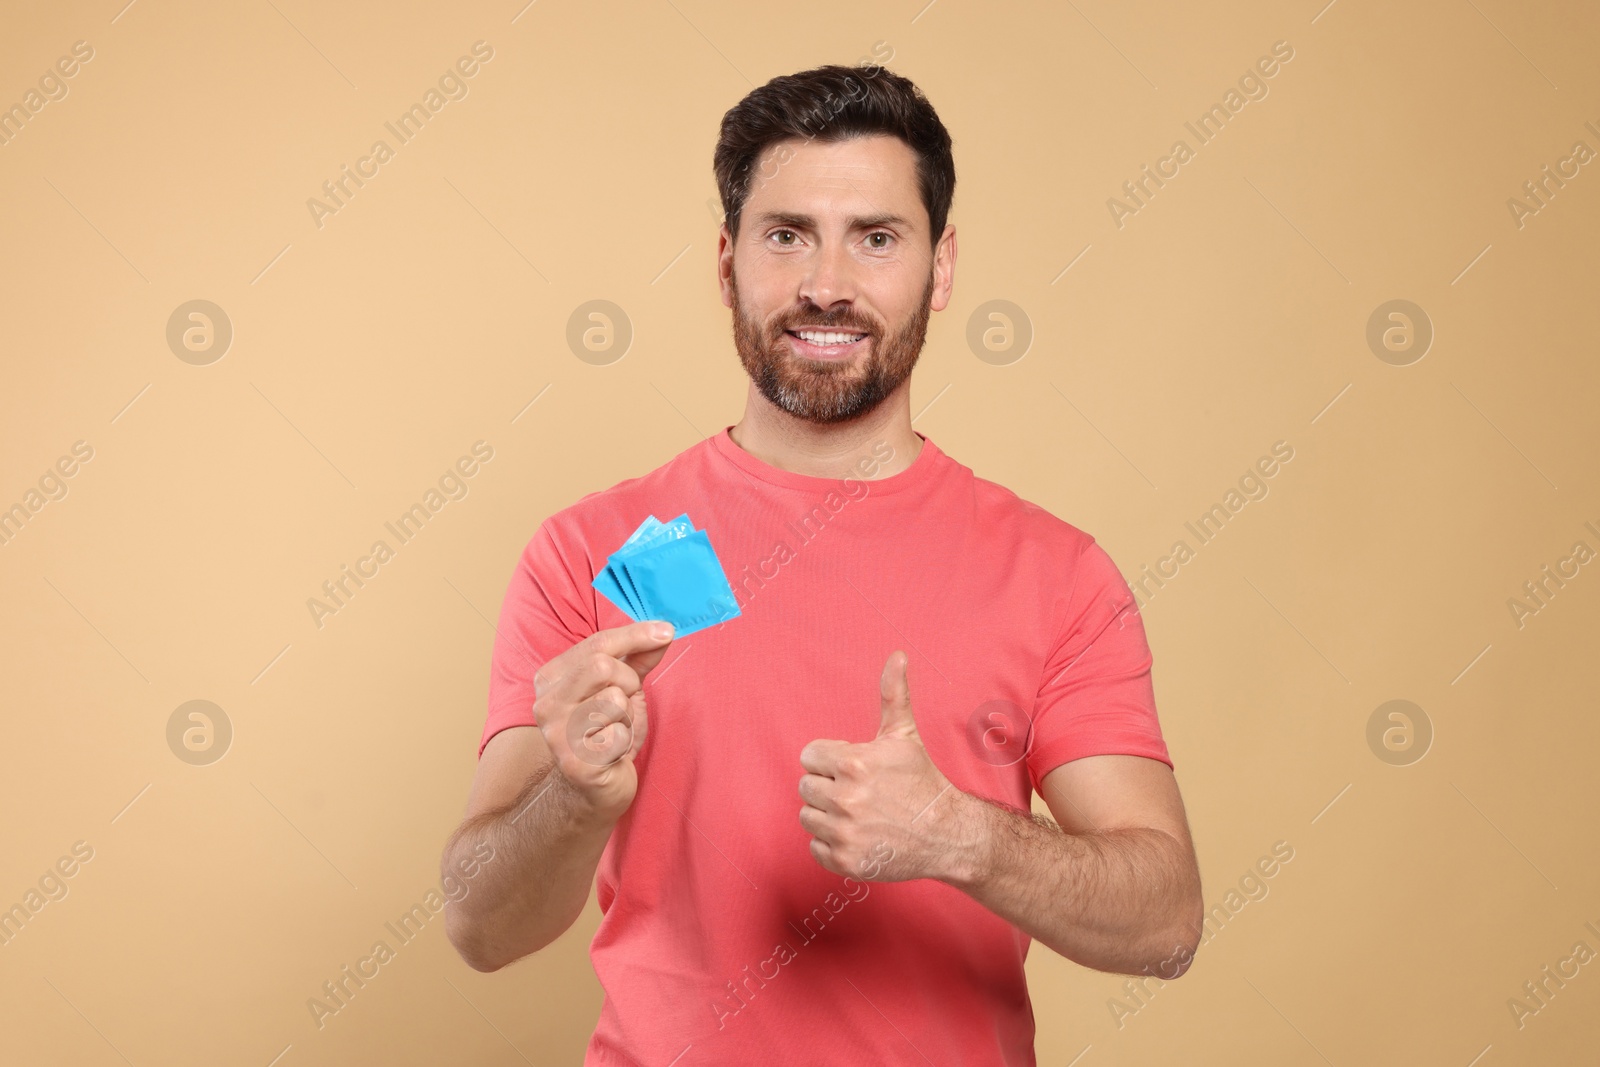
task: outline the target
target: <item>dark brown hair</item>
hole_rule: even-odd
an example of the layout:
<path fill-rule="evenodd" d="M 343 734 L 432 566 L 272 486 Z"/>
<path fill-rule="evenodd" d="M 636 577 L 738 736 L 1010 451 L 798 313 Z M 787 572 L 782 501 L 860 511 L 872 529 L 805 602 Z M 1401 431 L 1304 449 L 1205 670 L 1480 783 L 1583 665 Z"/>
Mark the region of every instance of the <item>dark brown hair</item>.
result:
<path fill-rule="evenodd" d="M 778 76 L 748 94 L 724 115 L 714 155 L 714 171 L 728 228 L 735 237 L 760 156 L 769 145 L 790 138 L 834 142 L 876 133 L 900 137 L 916 154 L 919 191 L 930 220 L 930 243 L 936 245 L 945 227 L 953 198 L 955 179 L 951 137 L 929 101 L 910 80 L 876 65 L 856 66 L 826 65 L 795 74 Z"/>

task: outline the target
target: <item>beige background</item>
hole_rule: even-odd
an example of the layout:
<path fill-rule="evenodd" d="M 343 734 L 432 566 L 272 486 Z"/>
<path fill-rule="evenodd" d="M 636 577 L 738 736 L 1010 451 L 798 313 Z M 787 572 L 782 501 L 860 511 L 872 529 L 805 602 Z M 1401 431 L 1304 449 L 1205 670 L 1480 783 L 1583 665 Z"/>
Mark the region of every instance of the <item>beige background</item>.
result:
<path fill-rule="evenodd" d="M 9 7 L 0 46 L 0 102 L 9 107 L 81 39 L 95 54 L 0 152 L 3 266 L 0 508 L 17 504 L 80 439 L 94 454 L 1 550 L 4 725 L 0 906 L 10 907 L 80 840 L 95 854 L 0 952 L 0 1062 L 86 1064 L 578 1063 L 601 1000 L 586 954 L 596 909 L 546 952 L 493 976 L 466 969 L 435 920 L 320 1030 L 306 1003 L 438 882 L 438 849 L 460 815 L 484 713 L 491 626 L 517 555 L 544 515 L 651 467 L 739 418 L 745 387 L 715 288 L 711 155 L 721 113 L 769 76 L 877 54 L 924 87 L 957 141 L 959 259 L 953 305 L 934 318 L 912 395 L 917 427 L 959 460 L 1097 536 L 1132 581 L 1280 439 L 1295 459 L 1145 606 L 1161 710 L 1213 906 L 1280 840 L 1295 857 L 1205 945 L 1192 972 L 1116 1022 L 1123 978 L 1087 971 L 1036 947 L 1029 961 L 1041 1064 L 1543 1064 L 1592 1062 L 1600 1033 L 1600 964 L 1590 963 L 1519 1029 L 1506 1002 L 1600 927 L 1595 702 L 1600 565 L 1590 563 L 1519 629 L 1506 602 L 1581 540 L 1600 552 L 1595 292 L 1600 166 L 1592 163 L 1519 229 L 1506 202 L 1580 140 L 1600 151 L 1600 12 L 1575 0 L 1546 7 L 1499 0 L 1121 5 L 836 4 L 772 7 L 707 2 L 384 4 L 109 2 Z M 315 627 L 305 603 L 480 439 L 495 458 L 335 616 Z M 1120 230 L 1105 204 L 1280 39 L 1294 60 Z M 305 204 L 480 39 L 494 59 L 320 229 Z M 1421 361 L 1393 367 L 1367 348 L 1367 318 L 1392 298 L 1420 304 L 1437 334 Z M 568 316 L 592 298 L 616 302 L 635 331 L 625 357 L 604 367 L 577 359 L 565 340 Z M 225 758 L 201 767 L 178 759 L 165 734 L 175 708 L 197 698 L 220 706 L 234 730 Z M 1435 732 L 1425 759 L 1395 767 L 1368 748 L 1368 717 L 1393 698 L 1415 702 Z M 223 359 L 191 366 L 167 347 L 168 317 L 195 298 L 217 303 L 235 331 Z M 1035 335 L 1023 358 L 995 366 L 967 346 L 968 320 L 990 299 L 1021 307 Z"/>

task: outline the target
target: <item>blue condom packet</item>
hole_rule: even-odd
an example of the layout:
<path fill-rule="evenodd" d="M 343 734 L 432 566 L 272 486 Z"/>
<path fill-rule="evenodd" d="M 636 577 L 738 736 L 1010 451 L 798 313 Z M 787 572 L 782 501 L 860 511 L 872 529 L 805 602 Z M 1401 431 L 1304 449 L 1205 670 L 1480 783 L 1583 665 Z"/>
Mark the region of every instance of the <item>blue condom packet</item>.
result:
<path fill-rule="evenodd" d="M 706 533 L 695 529 L 686 512 L 667 524 L 649 515 L 612 556 L 591 584 L 633 620 L 660 619 L 673 623 L 676 636 L 683 636 L 738 616 L 741 612 Z"/>
<path fill-rule="evenodd" d="M 591 585 L 636 622 L 641 618 L 640 610 L 633 602 L 623 588 L 615 570 L 609 560 L 607 564 L 594 579 Z"/>
<path fill-rule="evenodd" d="M 668 523 L 661 523 L 652 515 L 610 559 L 628 556 L 648 549 L 665 541 L 684 537 L 693 531 L 693 525 L 686 512 Z"/>
<path fill-rule="evenodd" d="M 607 565 L 591 584 L 637 622 L 641 618 L 641 609 L 631 590 L 624 586 L 612 564 L 618 557 L 664 527 L 663 523 L 652 514 L 641 523 L 618 550 L 609 557 Z"/>
<path fill-rule="evenodd" d="M 652 515 L 647 517 L 622 546 L 608 558 L 607 566 L 593 584 L 635 621 L 646 618 L 643 603 L 626 572 L 619 564 L 623 558 L 669 540 L 685 536 L 694 528 L 686 513 L 669 523 L 663 523 Z"/>
<path fill-rule="evenodd" d="M 685 537 L 662 542 L 652 549 L 631 554 L 621 561 L 621 567 L 640 600 L 645 618 L 662 619 L 673 624 L 675 636 L 682 637 L 739 616 L 740 610 L 707 534 L 702 530 L 694 530 Z"/>

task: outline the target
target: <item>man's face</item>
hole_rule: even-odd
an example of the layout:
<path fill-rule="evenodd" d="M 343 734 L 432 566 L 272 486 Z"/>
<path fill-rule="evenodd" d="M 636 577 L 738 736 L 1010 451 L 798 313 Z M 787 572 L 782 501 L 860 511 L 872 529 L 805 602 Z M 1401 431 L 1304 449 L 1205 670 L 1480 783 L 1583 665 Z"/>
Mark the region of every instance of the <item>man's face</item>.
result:
<path fill-rule="evenodd" d="M 947 306 L 955 251 L 953 227 L 947 226 L 936 256 L 930 246 L 928 217 L 918 192 L 914 152 L 898 138 L 878 135 L 831 143 L 790 140 L 771 145 L 756 166 L 736 242 L 724 230 L 721 251 L 724 302 L 733 309 L 733 334 L 741 362 L 763 397 L 792 416 L 820 424 L 844 422 L 871 411 L 907 381 L 923 347 L 930 312 Z"/>

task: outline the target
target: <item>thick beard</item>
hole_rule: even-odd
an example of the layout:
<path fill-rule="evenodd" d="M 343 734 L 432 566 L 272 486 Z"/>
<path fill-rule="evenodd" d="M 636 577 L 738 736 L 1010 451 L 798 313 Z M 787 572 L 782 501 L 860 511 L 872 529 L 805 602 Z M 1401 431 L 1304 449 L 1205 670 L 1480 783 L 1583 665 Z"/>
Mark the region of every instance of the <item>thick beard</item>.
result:
<path fill-rule="evenodd" d="M 733 330 L 736 347 L 744 369 L 766 400 L 795 417 L 816 424 L 834 424 L 849 421 L 872 411 L 908 379 L 924 346 L 935 278 L 931 269 L 927 284 L 911 318 L 897 335 L 885 342 L 878 323 L 862 321 L 852 314 L 831 315 L 815 310 L 791 310 L 773 323 L 771 335 L 764 334 L 759 323 L 746 316 L 739 299 L 736 276 L 730 277 L 733 293 Z M 808 360 L 792 355 L 785 330 L 801 324 L 868 334 L 869 352 L 857 377 L 850 362 L 836 363 Z"/>

